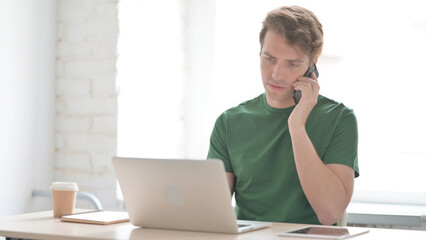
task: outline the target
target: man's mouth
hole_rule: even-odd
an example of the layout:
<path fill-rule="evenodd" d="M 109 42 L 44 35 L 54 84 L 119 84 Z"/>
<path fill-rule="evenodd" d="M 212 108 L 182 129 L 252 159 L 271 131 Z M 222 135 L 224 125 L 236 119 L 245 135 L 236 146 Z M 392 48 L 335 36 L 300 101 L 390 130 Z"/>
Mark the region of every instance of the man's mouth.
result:
<path fill-rule="evenodd" d="M 277 84 L 275 84 L 268 82 L 268 85 L 271 89 L 276 90 L 283 90 L 287 87 Z"/>

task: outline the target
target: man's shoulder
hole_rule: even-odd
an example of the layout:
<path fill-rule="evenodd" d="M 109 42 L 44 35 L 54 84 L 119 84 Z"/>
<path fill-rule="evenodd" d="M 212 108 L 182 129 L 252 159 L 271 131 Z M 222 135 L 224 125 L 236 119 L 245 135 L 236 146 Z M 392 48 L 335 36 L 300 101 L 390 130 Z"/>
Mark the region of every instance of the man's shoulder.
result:
<path fill-rule="evenodd" d="M 258 110 L 262 108 L 263 108 L 263 94 L 260 95 L 254 98 L 243 102 L 238 105 L 228 109 L 224 112 L 224 114 L 229 115 L 237 115 L 246 113 Z"/>
<path fill-rule="evenodd" d="M 322 95 L 319 95 L 318 100 L 317 107 L 327 112 L 333 111 L 337 111 L 339 112 L 343 111 L 347 112 L 346 111 L 352 112 L 353 110 L 345 105 L 344 103 L 328 98 Z"/>
<path fill-rule="evenodd" d="M 351 118 L 355 118 L 355 114 L 352 108 L 347 107 L 346 105 L 341 102 L 331 99 L 321 95 L 319 95 L 317 105 L 316 104 L 313 116 L 314 115 L 321 118 L 336 119 L 343 119 L 349 117 Z"/>

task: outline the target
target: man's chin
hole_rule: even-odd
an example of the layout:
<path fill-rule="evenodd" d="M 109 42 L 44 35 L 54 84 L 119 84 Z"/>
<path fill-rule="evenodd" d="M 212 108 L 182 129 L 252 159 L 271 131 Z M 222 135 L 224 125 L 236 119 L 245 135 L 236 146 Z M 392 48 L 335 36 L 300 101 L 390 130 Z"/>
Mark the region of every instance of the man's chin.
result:
<path fill-rule="evenodd" d="M 266 99 L 269 105 L 274 106 L 279 106 L 280 108 L 285 107 L 289 107 L 294 105 L 295 104 L 291 94 L 289 97 L 287 93 L 287 95 L 279 95 L 271 93 L 266 92 Z"/>

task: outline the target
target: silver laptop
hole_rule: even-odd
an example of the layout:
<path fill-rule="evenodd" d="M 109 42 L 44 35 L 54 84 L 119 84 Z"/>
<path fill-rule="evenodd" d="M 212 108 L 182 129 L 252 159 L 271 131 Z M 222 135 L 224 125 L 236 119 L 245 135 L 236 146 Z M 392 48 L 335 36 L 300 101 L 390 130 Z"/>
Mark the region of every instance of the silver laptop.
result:
<path fill-rule="evenodd" d="M 129 214 L 132 225 L 150 228 L 230 233 L 239 233 L 266 227 L 272 224 L 268 222 L 244 221 L 237 221 L 231 202 L 231 196 L 223 163 L 219 160 L 188 160 L 154 159 L 126 158 L 114 157 L 112 161 L 123 195 L 126 208 Z"/>

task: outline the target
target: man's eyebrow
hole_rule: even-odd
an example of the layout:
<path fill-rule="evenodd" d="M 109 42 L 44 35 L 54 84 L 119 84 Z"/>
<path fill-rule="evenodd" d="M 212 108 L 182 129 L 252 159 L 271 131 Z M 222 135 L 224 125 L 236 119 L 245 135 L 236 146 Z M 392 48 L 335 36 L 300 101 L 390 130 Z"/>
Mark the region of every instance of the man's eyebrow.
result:
<path fill-rule="evenodd" d="M 271 58 L 275 58 L 273 59 L 277 58 L 267 52 L 266 53 L 265 51 L 261 53 Z"/>
<path fill-rule="evenodd" d="M 285 61 L 288 61 L 286 62 L 297 63 L 301 63 L 305 62 L 301 59 L 289 59 Z"/>
<path fill-rule="evenodd" d="M 288 62 L 293 63 L 302 63 L 305 61 L 302 59 L 287 59 L 284 61 Z M 263 51 L 262 54 L 265 55 L 270 58 L 275 59 L 277 58 L 275 57 L 271 54 L 265 51 Z"/>

